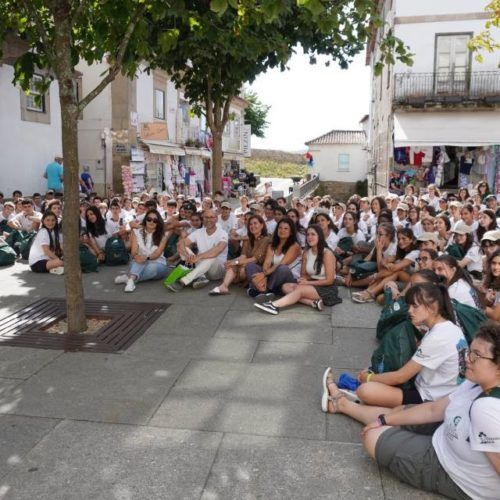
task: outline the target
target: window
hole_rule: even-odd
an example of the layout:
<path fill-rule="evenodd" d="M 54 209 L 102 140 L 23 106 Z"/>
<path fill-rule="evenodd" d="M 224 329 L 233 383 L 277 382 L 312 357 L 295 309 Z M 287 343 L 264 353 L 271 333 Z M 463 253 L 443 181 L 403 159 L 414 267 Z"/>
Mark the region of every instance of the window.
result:
<path fill-rule="evenodd" d="M 164 120 L 165 118 L 165 92 L 161 90 L 155 89 L 154 94 L 155 98 L 154 117 L 158 119 Z"/>
<path fill-rule="evenodd" d="M 45 96 L 41 94 L 38 88 L 37 89 L 37 84 L 42 81 L 42 77 L 39 75 L 34 75 L 30 87 L 29 93 L 26 97 L 26 109 L 30 111 L 42 113 L 46 113 L 45 100 Z"/>
<path fill-rule="evenodd" d="M 338 157 L 338 171 L 340 171 L 344 172 L 349 171 L 349 154 L 339 154 Z"/>

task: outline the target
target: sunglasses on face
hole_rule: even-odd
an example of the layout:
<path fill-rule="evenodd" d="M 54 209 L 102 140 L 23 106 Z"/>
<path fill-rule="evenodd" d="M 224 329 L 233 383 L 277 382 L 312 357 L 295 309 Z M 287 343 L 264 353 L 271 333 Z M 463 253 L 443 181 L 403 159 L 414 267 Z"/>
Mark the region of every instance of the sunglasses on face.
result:
<path fill-rule="evenodd" d="M 156 218 L 150 217 L 146 217 L 146 222 L 154 223 L 156 224 L 158 223 L 158 219 Z"/>

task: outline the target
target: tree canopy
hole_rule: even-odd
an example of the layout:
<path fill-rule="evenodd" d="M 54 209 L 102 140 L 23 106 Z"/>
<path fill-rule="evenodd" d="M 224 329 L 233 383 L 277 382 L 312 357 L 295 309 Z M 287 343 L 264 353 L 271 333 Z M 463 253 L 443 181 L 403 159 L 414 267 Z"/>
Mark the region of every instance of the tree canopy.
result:
<path fill-rule="evenodd" d="M 261 102 L 257 94 L 253 91 L 249 91 L 244 94 L 245 99 L 251 104 L 245 109 L 244 119 L 245 123 L 251 126 L 252 135 L 261 138 L 265 138 L 265 131 L 268 126 L 267 116 L 271 106 Z"/>

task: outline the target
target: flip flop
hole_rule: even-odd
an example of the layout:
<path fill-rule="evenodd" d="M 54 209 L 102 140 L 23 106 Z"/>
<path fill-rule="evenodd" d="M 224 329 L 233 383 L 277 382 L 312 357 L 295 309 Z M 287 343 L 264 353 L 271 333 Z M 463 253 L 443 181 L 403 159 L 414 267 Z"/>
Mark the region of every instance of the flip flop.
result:
<path fill-rule="evenodd" d="M 328 399 L 330 395 L 329 394 L 327 380 L 329 375 L 332 374 L 333 376 L 333 372 L 331 367 L 328 367 L 325 371 L 323 375 L 322 383 L 323 391 L 321 403 L 321 407 L 323 412 L 328 413 Z"/>
<path fill-rule="evenodd" d="M 216 287 L 210 291 L 209 294 L 210 296 L 214 296 L 227 295 L 230 293 L 228 292 L 221 292 L 219 287 Z"/>

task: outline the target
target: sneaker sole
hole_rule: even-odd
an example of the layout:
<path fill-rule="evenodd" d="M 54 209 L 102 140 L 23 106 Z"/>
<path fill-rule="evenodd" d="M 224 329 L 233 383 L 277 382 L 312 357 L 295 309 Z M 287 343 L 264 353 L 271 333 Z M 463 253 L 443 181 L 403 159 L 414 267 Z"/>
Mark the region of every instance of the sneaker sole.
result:
<path fill-rule="evenodd" d="M 255 303 L 260 304 L 274 300 L 276 297 L 277 296 L 273 293 L 265 293 L 267 294 L 262 294 L 255 297 Z"/>
<path fill-rule="evenodd" d="M 328 396 L 329 396 L 327 384 L 327 379 L 329 374 L 332 373 L 332 368 L 328 367 L 325 371 L 323 375 L 323 380 L 322 382 L 323 390 L 321 406 L 323 412 L 328 413 Z"/>
<path fill-rule="evenodd" d="M 209 284 L 209 281 L 205 281 L 207 282 L 197 282 L 193 283 L 192 288 L 195 289 L 199 289 L 203 288 Z"/>
<path fill-rule="evenodd" d="M 259 309 L 263 311 L 273 315 L 277 315 L 278 313 L 278 311 L 276 311 L 269 309 L 265 307 L 261 304 L 259 303 L 255 303 L 254 306 Z"/>

